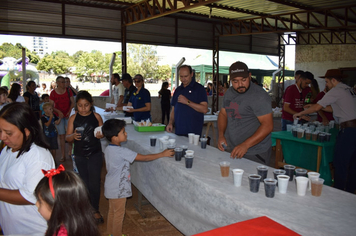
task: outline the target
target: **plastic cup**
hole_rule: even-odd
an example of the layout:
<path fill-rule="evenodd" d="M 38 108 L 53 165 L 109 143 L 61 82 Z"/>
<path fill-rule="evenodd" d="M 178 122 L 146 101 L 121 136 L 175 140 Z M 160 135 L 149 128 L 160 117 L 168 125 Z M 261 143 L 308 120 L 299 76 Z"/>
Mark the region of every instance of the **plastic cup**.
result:
<path fill-rule="evenodd" d="M 199 141 L 200 135 L 194 135 L 193 140 L 194 145 L 198 145 L 199 143 Z"/>
<path fill-rule="evenodd" d="M 251 192 L 256 193 L 259 191 L 260 182 L 261 176 L 256 174 L 250 174 L 248 178 L 249 178 L 249 182 L 250 190 Z"/>
<path fill-rule="evenodd" d="M 258 166 L 257 169 L 258 175 L 262 176 L 261 177 L 261 180 L 259 181 L 263 182 L 265 178 L 266 179 L 267 178 L 268 168 L 267 166 Z"/>
<path fill-rule="evenodd" d="M 175 145 L 176 141 L 175 139 L 168 139 L 168 141 L 171 145 Z"/>
<path fill-rule="evenodd" d="M 183 150 L 183 156 L 187 155 L 186 154 L 186 150 L 188 149 L 188 146 L 186 145 L 182 145 L 180 146 Z"/>
<path fill-rule="evenodd" d="M 297 137 L 297 128 L 292 128 L 292 133 L 293 137 Z"/>
<path fill-rule="evenodd" d="M 175 144 L 173 145 L 168 142 L 167 143 L 167 149 L 172 150 L 176 149 L 175 148 Z"/>
<path fill-rule="evenodd" d="M 77 127 L 76 129 L 76 133 L 80 134 L 82 140 L 83 137 L 84 129 L 84 128 L 85 127 Z"/>
<path fill-rule="evenodd" d="M 308 184 L 308 178 L 306 177 L 299 176 L 297 177 L 296 178 L 297 190 L 297 194 L 300 196 L 305 196 Z"/>
<path fill-rule="evenodd" d="M 318 141 L 321 142 L 325 142 L 326 140 L 326 134 L 324 133 L 320 133 L 318 137 Z"/>
<path fill-rule="evenodd" d="M 194 140 L 194 135 L 196 134 L 192 133 L 188 133 L 189 143 L 193 144 Z"/>
<path fill-rule="evenodd" d="M 310 140 L 311 138 L 311 131 L 310 130 L 306 130 L 305 132 L 305 136 L 306 140 Z"/>
<path fill-rule="evenodd" d="M 278 184 L 279 193 L 285 194 L 287 191 L 289 180 L 290 177 L 287 175 L 279 175 L 277 176 Z"/>
<path fill-rule="evenodd" d="M 296 177 L 301 176 L 307 177 L 307 170 L 306 169 L 298 168 L 299 169 L 295 169 L 295 173 Z"/>
<path fill-rule="evenodd" d="M 273 198 L 275 194 L 275 190 L 277 182 L 277 180 L 271 178 L 267 178 L 264 180 L 265 186 L 265 196 L 269 198 Z"/>
<path fill-rule="evenodd" d="M 194 156 L 194 151 L 192 150 L 187 150 L 185 151 L 186 155 L 187 156 Z"/>
<path fill-rule="evenodd" d="M 318 139 L 318 132 L 316 131 L 317 132 L 313 132 L 312 135 L 312 141 L 317 141 Z"/>
<path fill-rule="evenodd" d="M 157 137 L 155 136 L 150 136 L 150 146 L 154 147 L 155 146 L 156 146 Z"/>
<path fill-rule="evenodd" d="M 207 143 L 207 138 L 200 138 L 201 146 L 202 149 L 206 149 Z"/>
<path fill-rule="evenodd" d="M 286 171 L 285 170 L 277 169 L 273 171 L 274 177 L 277 181 L 277 176 L 280 175 L 285 175 Z"/>
<path fill-rule="evenodd" d="M 162 149 L 164 150 L 168 148 L 169 144 L 168 140 L 162 140 Z M 173 147 L 174 148 L 169 148 L 171 149 L 175 148 Z"/>
<path fill-rule="evenodd" d="M 287 174 L 290 178 L 289 181 L 292 181 L 294 176 L 294 171 L 296 167 L 292 165 L 284 165 L 284 168 L 286 172 L 286 176 Z"/>
<path fill-rule="evenodd" d="M 297 138 L 301 139 L 302 138 L 304 137 L 304 130 L 300 128 L 297 130 Z"/>
<path fill-rule="evenodd" d="M 287 124 L 286 127 L 287 127 L 287 131 L 290 132 L 292 131 L 292 126 L 294 125 L 290 124 Z"/>
<path fill-rule="evenodd" d="M 192 168 L 194 156 L 185 156 L 185 160 L 186 168 Z"/>
<path fill-rule="evenodd" d="M 230 166 L 230 162 L 222 161 L 224 162 L 220 162 L 220 166 L 221 174 L 222 177 L 227 177 L 229 176 Z"/>
<path fill-rule="evenodd" d="M 324 179 L 320 178 L 313 178 L 311 181 L 311 192 L 312 196 L 316 196 L 317 197 L 321 196 L 323 184 L 324 183 Z"/>
<path fill-rule="evenodd" d="M 174 149 L 175 153 L 175 160 L 177 161 L 181 161 L 182 155 L 183 157 L 183 149 L 178 147 L 179 148 L 176 148 Z"/>
<path fill-rule="evenodd" d="M 331 138 L 331 134 L 330 133 L 326 133 L 326 140 L 325 141 L 329 142 Z"/>
<path fill-rule="evenodd" d="M 233 169 L 232 172 L 233 174 L 234 184 L 236 187 L 240 187 L 242 182 L 242 178 L 244 171 L 245 170 L 239 169 Z"/>
<path fill-rule="evenodd" d="M 160 149 L 164 149 L 163 146 L 164 141 L 165 143 L 165 139 L 161 138 L 159 138 L 159 143 Z"/>
<path fill-rule="evenodd" d="M 320 173 L 316 172 L 309 172 L 307 173 L 309 181 L 309 185 L 308 190 L 311 190 L 311 180 L 317 178 L 321 177 L 320 176 Z"/>

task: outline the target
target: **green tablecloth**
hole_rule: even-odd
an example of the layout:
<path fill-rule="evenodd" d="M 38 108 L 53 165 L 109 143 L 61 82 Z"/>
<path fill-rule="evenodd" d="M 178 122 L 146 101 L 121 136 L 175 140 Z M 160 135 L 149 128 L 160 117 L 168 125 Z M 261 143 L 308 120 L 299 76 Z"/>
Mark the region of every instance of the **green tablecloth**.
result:
<path fill-rule="evenodd" d="M 332 185 L 332 180 L 329 163 L 333 161 L 335 141 L 336 141 L 337 130 L 334 129 L 330 131 L 332 133 L 331 142 L 319 142 L 310 140 L 306 140 L 305 138 L 300 139 L 293 137 L 291 132 L 285 131 L 276 132 L 272 132 L 272 143 L 276 144 L 275 143 L 277 138 L 281 140 L 283 155 L 284 159 L 286 163 L 294 165 L 311 170 L 316 171 L 317 167 L 317 156 L 318 146 L 322 146 L 322 155 L 320 167 L 320 177 L 325 180 L 324 184 L 328 185 Z"/>

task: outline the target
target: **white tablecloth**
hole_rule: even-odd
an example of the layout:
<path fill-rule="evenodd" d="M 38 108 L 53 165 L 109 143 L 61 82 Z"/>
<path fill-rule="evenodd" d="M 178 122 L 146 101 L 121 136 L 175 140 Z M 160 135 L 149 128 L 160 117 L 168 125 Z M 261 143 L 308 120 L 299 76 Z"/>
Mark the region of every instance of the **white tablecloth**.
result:
<path fill-rule="evenodd" d="M 324 185 L 321 197 L 312 197 L 310 191 L 303 197 L 297 195 L 295 182 L 289 182 L 287 194 L 279 194 L 277 188 L 274 199 L 265 197 L 264 187 L 261 183 L 259 193 L 253 193 L 249 192 L 248 174 L 257 173 L 256 168 L 259 164 L 246 159 L 230 159 L 228 154 L 210 146 L 206 150 L 188 143 L 188 138 L 165 132 L 153 132 L 158 137 L 166 135 L 176 139 L 177 146 L 185 144 L 195 151 L 195 155 L 192 169 L 186 169 L 184 159 L 178 163 L 174 158 L 165 157 L 151 162 L 134 162 L 131 167 L 132 182 L 158 211 L 179 230 L 186 235 L 190 235 L 261 216 L 266 216 L 302 235 L 355 235 L 356 229 L 356 196 Z M 127 125 L 128 141 L 125 146 L 141 154 L 160 153 L 159 145 L 150 148 L 149 139 L 151 132 L 137 132 L 132 125 Z M 232 174 L 226 178 L 221 177 L 219 165 L 219 161 L 230 161 L 231 169 L 236 168 L 244 169 L 244 173 L 241 187 L 234 187 Z M 268 177 L 273 178 L 273 168 L 269 168 Z"/>

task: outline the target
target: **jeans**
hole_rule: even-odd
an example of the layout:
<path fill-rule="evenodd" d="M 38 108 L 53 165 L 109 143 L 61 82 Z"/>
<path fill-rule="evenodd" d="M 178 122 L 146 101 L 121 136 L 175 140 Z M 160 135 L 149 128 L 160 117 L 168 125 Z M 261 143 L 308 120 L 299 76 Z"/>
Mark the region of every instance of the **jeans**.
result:
<path fill-rule="evenodd" d="M 125 212 L 126 198 L 121 198 L 117 199 L 109 199 L 109 206 L 107 224 L 107 232 L 109 235 L 116 236 L 122 236 L 123 221 L 124 219 Z"/>
<path fill-rule="evenodd" d="M 293 121 L 290 121 L 285 119 L 281 119 L 282 129 L 282 131 L 286 131 L 287 129 L 287 124 L 293 124 Z"/>
<path fill-rule="evenodd" d="M 334 187 L 341 190 L 344 190 L 351 193 L 355 193 L 356 187 L 356 128 L 344 128 L 339 131 L 336 142 L 335 146 L 335 150 L 333 164 L 335 169 L 334 176 L 335 183 Z"/>
<path fill-rule="evenodd" d="M 94 154 L 89 157 L 79 156 L 75 155 L 75 163 L 79 172 L 80 176 L 84 182 L 88 190 L 91 204 L 95 211 L 99 210 L 100 191 L 101 179 L 101 172 L 103 160 L 103 156 L 102 151 Z"/>

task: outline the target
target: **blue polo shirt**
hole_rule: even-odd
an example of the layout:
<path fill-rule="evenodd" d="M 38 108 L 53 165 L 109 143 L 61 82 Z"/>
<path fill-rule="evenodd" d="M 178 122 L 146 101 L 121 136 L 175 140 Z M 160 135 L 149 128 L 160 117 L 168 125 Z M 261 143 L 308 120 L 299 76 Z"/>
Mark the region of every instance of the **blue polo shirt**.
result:
<path fill-rule="evenodd" d="M 178 103 L 178 99 L 179 95 L 183 95 L 192 102 L 200 104 L 202 102 L 207 102 L 207 94 L 205 89 L 202 85 L 197 83 L 193 78 L 191 82 L 186 88 L 181 84 L 175 91 L 170 105 L 174 106 L 175 131 L 176 135 L 186 135 L 189 133 L 193 133 L 201 135 L 204 122 L 204 114 L 196 111 L 190 107 L 186 104 Z"/>
<path fill-rule="evenodd" d="M 138 94 L 136 93 L 137 89 L 136 90 L 131 96 L 129 100 L 129 102 L 131 102 L 134 109 L 145 107 L 145 103 L 151 103 L 151 100 L 150 93 L 147 89 L 143 88 L 141 88 Z M 134 112 L 134 120 L 137 121 L 145 120 L 150 119 L 151 121 L 151 118 L 150 111 L 146 111 L 144 112 Z"/>

